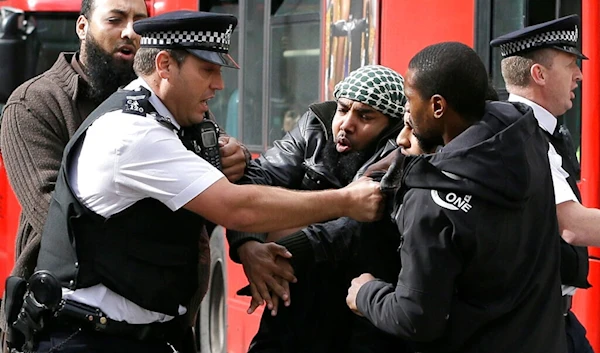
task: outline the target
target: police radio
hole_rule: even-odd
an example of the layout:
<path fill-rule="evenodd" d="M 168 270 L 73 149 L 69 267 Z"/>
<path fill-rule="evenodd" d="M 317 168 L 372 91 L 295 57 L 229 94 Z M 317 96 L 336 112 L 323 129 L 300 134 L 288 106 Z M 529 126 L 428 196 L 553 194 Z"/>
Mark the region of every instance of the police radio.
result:
<path fill-rule="evenodd" d="M 220 134 L 220 128 L 215 122 L 205 117 L 205 119 L 201 122 L 188 127 L 182 128 L 179 133 L 180 138 L 185 147 L 204 159 L 219 170 L 222 170 L 218 139 Z"/>
<path fill-rule="evenodd" d="M 204 119 L 198 126 L 201 147 L 199 155 L 218 169 L 222 171 L 222 167 L 219 149 L 219 144 L 218 139 L 220 132 L 219 126 L 214 122 L 212 120 Z"/>

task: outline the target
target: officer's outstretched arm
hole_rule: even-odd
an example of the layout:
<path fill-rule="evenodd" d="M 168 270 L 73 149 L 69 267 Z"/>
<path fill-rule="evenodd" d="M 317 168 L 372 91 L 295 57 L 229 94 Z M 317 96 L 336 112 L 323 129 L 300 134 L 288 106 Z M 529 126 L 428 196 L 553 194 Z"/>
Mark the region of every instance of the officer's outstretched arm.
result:
<path fill-rule="evenodd" d="M 276 187 L 256 185 L 235 185 L 222 178 L 186 204 L 184 208 L 194 212 L 204 217 L 210 221 L 230 229 L 254 232 L 265 232 L 274 231 L 279 229 L 296 227 L 346 216 L 362 221 L 372 221 L 380 218 L 382 213 L 382 197 L 378 183 L 366 178 L 356 181 L 341 189 L 320 191 L 294 191 Z"/>

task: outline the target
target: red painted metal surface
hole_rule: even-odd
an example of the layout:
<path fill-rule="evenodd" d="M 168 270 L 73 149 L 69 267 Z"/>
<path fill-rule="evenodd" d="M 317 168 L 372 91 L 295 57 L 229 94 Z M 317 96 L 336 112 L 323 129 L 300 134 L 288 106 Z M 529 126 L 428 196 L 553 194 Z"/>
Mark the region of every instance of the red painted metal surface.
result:
<path fill-rule="evenodd" d="M 5 278 L 10 274 L 14 260 L 15 238 L 18 226 L 20 206 L 9 184 L 3 164 L 1 154 L 0 156 L 0 293 L 4 293 Z"/>
<path fill-rule="evenodd" d="M 37 12 L 80 12 L 81 0 L 63 0 L 59 1 L 55 0 L 7 0 L 3 2 L 0 2 L 0 6 L 9 6 L 18 8 L 26 11 Z"/>
<path fill-rule="evenodd" d="M 590 59 L 583 62 L 584 80 L 582 86 L 582 125 L 581 164 L 582 170 L 580 188 L 582 192 L 583 202 L 587 207 L 600 207 L 600 102 L 599 98 L 600 92 L 600 28 L 598 24 L 600 20 L 600 5 L 598 1 L 582 1 L 582 50 Z M 596 260 L 590 260 L 590 272 L 588 278 L 593 287 L 587 290 L 580 290 L 576 293 L 574 301 L 574 311 L 587 330 L 587 336 L 596 352 L 600 350 L 600 262 Z M 590 248 L 590 255 L 594 257 L 600 257 L 600 248 Z"/>
<path fill-rule="evenodd" d="M 250 315 L 247 312 L 250 301 L 250 297 L 237 295 L 236 292 L 248 284 L 241 265 L 237 264 L 232 261 L 228 261 L 227 266 L 227 291 L 226 295 L 227 301 L 227 353 L 247 353 L 250 342 L 258 330 L 259 325 L 263 310 L 262 306 L 254 313 Z"/>
<path fill-rule="evenodd" d="M 80 12 L 81 0 L 6 0 L 1 2 L 0 1 L 0 6 L 9 6 L 21 9 L 30 12 Z M 146 0 L 149 10 L 151 16 L 170 11 L 184 9 L 199 10 L 199 2 L 196 0 Z"/>
<path fill-rule="evenodd" d="M 425 46 L 444 41 L 458 41 L 473 47 L 474 40 L 475 0 L 455 0 L 451 1 L 429 0 L 409 1 L 387 0 L 381 0 L 380 64 L 393 68 L 403 75 L 407 67 L 410 58 Z"/>
<path fill-rule="evenodd" d="M 152 15 L 157 15 L 166 12 L 177 10 L 199 10 L 199 1 L 195 0 L 153 0 L 153 5 Z"/>

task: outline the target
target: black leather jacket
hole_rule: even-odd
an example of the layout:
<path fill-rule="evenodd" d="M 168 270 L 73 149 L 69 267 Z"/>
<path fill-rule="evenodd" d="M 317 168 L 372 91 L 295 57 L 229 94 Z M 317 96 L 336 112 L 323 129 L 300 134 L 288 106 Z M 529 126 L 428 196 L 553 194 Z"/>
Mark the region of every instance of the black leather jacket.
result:
<path fill-rule="evenodd" d="M 365 320 L 351 313 L 344 301 L 351 279 L 361 273 L 359 268 L 366 272 L 378 272 L 370 267 L 365 267 L 367 261 L 362 256 L 380 259 L 382 254 L 362 242 L 362 248 L 370 250 L 357 252 L 357 236 L 364 225 L 347 218 L 333 221 L 347 231 L 335 235 L 336 241 L 318 237 L 298 236 L 283 244 L 293 255 L 294 262 L 300 259 L 324 263 L 315 270 L 297 272 L 298 283 L 290 285 L 292 303 L 290 307 L 280 307 L 276 317 L 272 317 L 267 310 L 263 314 L 259 329 L 251 344 L 249 353 L 290 353 L 311 352 L 315 353 L 336 352 L 367 353 L 393 350 L 402 353 L 404 345 L 399 339 L 378 330 Z M 333 175 L 331 166 L 325 161 L 323 151 L 331 135 L 331 127 L 337 103 L 330 101 L 310 106 L 309 111 L 300 118 L 296 127 L 270 149 L 250 163 L 240 183 L 265 184 L 295 189 L 312 190 L 343 187 L 342 183 Z M 384 229 L 377 222 L 366 226 L 376 228 L 379 236 L 371 237 L 379 249 L 385 248 L 389 261 L 377 261 L 396 276 L 399 271 L 399 261 L 396 251 L 398 240 L 392 223 L 392 230 Z M 403 125 L 399 119 L 390 121 L 393 125 L 379 140 L 374 155 L 359 170 L 356 177 L 360 176 L 369 166 L 396 148 L 395 139 Z M 237 260 L 237 248 L 247 240 L 265 241 L 264 235 L 227 231 L 232 259 Z M 392 246 L 386 246 L 380 240 L 385 233 L 396 237 Z M 328 249 L 324 255 L 319 249 Z"/>
<path fill-rule="evenodd" d="M 308 110 L 298 121 L 297 126 L 280 140 L 274 142 L 274 146 L 249 163 L 244 176 L 237 182 L 241 184 L 255 184 L 285 187 L 289 189 L 308 190 L 320 190 L 334 188 L 340 188 L 344 186 L 331 171 L 331 166 L 325 165 L 323 151 L 326 145 L 327 140 L 331 135 L 331 125 L 337 106 L 335 100 L 311 105 Z M 396 148 L 395 139 L 402 127 L 401 121 L 390 120 L 393 125 L 380 139 L 376 148 L 376 152 L 366 164 L 358 171 L 357 176 L 361 175 L 368 166 Z M 228 230 L 227 237 L 230 248 L 230 256 L 234 261 L 239 262 L 237 251 L 240 245 L 249 240 L 257 240 L 262 242 L 266 239 L 264 234 L 248 233 Z"/>

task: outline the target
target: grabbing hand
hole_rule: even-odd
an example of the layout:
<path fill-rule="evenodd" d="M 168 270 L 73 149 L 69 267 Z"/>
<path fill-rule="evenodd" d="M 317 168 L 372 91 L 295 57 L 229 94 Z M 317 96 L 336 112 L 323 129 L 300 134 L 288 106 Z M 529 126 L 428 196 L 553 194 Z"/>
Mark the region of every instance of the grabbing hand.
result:
<path fill-rule="evenodd" d="M 362 222 L 370 222 L 378 220 L 382 218 L 384 207 L 383 196 L 381 192 L 379 183 L 367 177 L 362 177 L 346 186 L 343 190 L 347 191 L 350 197 L 350 201 L 348 204 L 348 209 L 347 216 Z"/>
<path fill-rule="evenodd" d="M 348 294 L 346 300 L 348 306 L 356 315 L 363 316 L 361 312 L 358 310 L 356 302 L 357 296 L 360 289 L 364 284 L 375 279 L 376 278 L 369 273 L 363 273 L 363 274 L 355 278 L 351 281 L 351 285 L 348 290 Z"/>
<path fill-rule="evenodd" d="M 243 176 L 246 166 L 246 156 L 242 146 L 237 139 L 229 136 L 221 136 L 219 139 L 219 143 L 222 167 L 223 169 L 223 174 L 227 177 L 230 182 L 235 182 Z"/>
<path fill-rule="evenodd" d="M 287 259 L 291 258 L 292 254 L 283 246 L 273 243 L 262 243 L 255 241 L 249 241 L 239 246 L 238 253 L 246 275 L 250 283 L 250 289 L 252 296 L 252 300 L 248 312 L 250 314 L 266 301 L 268 310 L 274 310 L 276 304 L 271 297 L 270 291 L 283 300 L 286 306 L 290 304 L 289 286 L 288 282 L 295 283 L 297 280 L 292 267 Z"/>

